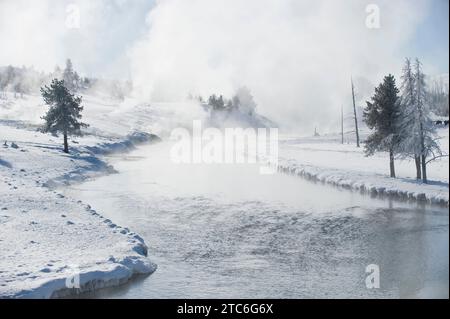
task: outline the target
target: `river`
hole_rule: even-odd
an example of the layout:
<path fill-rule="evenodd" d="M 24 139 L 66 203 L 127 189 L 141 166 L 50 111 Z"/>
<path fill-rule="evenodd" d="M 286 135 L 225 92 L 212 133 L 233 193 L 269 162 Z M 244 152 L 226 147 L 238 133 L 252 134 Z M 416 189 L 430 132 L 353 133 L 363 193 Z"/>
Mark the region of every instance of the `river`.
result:
<path fill-rule="evenodd" d="M 111 157 L 111 163 L 120 172 L 67 188 L 66 193 L 87 203 L 107 218 L 140 234 L 149 247 L 149 258 L 158 265 L 157 272 L 145 278 L 139 278 L 121 287 L 103 290 L 83 297 L 106 298 L 429 298 L 434 297 L 449 298 L 449 213 L 447 208 L 376 198 L 283 174 L 261 175 L 255 164 L 227 165 L 204 165 L 172 164 L 169 160 L 168 143 L 145 146 L 127 155 Z M 379 270 L 380 288 L 368 289 L 366 285 L 367 265 L 376 265 Z"/>

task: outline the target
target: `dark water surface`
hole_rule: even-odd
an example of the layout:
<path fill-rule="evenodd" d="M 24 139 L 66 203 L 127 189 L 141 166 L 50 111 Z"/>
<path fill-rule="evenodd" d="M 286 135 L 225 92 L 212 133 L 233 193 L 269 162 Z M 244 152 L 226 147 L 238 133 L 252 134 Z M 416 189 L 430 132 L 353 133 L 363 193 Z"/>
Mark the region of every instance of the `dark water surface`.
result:
<path fill-rule="evenodd" d="M 194 165 L 172 164 L 169 159 L 169 145 L 163 143 L 144 147 L 128 155 L 112 159 L 112 163 L 120 173 L 100 178 L 68 189 L 67 193 L 88 203 L 107 218 L 140 234 L 149 246 L 149 258 L 158 265 L 158 270 L 148 277 L 134 281 L 122 287 L 105 290 L 84 297 L 147 298 L 357 298 L 441 297 L 449 298 L 449 209 L 374 198 L 285 175 L 260 175 L 257 165 Z M 380 289 L 367 289 L 365 281 L 368 264 L 377 264 L 380 270 Z"/>

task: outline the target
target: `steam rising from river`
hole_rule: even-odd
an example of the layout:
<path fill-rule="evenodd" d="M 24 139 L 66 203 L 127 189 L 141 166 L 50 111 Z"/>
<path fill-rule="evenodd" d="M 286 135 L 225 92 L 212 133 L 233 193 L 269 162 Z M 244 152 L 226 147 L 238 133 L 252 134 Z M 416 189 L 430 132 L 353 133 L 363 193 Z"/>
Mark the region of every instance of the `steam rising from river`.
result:
<path fill-rule="evenodd" d="M 167 101 L 184 99 L 189 93 L 207 96 L 213 93 L 221 93 L 229 97 L 237 87 L 245 85 L 250 88 L 259 107 L 259 111 L 285 126 L 294 127 L 298 130 L 310 132 L 319 124 L 337 126 L 341 104 L 350 107 L 350 76 L 355 77 L 360 102 L 371 93 L 366 87 L 373 89 L 372 83 L 377 83 L 386 72 L 397 72 L 405 54 L 401 49 L 412 34 L 426 11 L 426 1 L 376 1 L 380 11 L 380 29 L 371 29 L 366 26 L 366 1 L 309 0 L 305 1 L 237 0 L 196 0 L 192 1 L 174 0 L 159 1 L 148 17 L 148 34 L 131 50 L 132 72 L 134 81 L 142 95 L 150 100 Z"/>
<path fill-rule="evenodd" d="M 135 93 L 146 102 L 184 100 L 189 93 L 207 96 L 213 93 L 229 96 L 239 87 L 244 85 L 250 88 L 258 105 L 258 111 L 286 127 L 311 133 L 316 125 L 322 131 L 337 129 L 341 104 L 350 110 L 349 84 L 351 75 L 355 78 L 359 106 L 385 73 L 399 71 L 403 58 L 409 54 L 405 47 L 411 39 L 423 18 L 427 16 L 432 0 L 376 0 L 380 14 L 380 29 L 371 29 L 366 27 L 366 1 L 354 0 L 343 1 L 327 0 L 191 0 L 158 0 L 154 2 L 143 0 L 77 0 L 51 1 L 0 0 L 0 38 L 2 42 L 0 53 L 0 65 L 34 65 L 37 69 L 52 70 L 57 63 L 61 65 L 70 56 L 78 70 L 83 75 L 131 77 L 136 87 Z M 68 10 L 70 4 L 76 5 L 80 15 L 80 28 L 67 27 L 67 17 L 76 12 Z"/>

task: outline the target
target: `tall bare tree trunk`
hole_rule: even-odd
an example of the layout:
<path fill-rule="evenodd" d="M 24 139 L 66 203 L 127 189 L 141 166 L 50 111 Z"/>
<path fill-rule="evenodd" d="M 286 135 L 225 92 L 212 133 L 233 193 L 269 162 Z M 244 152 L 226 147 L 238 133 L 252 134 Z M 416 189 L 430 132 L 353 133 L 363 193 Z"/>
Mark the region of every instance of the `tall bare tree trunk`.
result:
<path fill-rule="evenodd" d="M 68 142 L 67 133 L 64 133 L 64 151 L 65 153 L 69 153 Z"/>
<path fill-rule="evenodd" d="M 355 123 L 356 141 L 357 147 L 360 147 L 359 131 L 358 126 L 358 122 L 356 108 L 355 97 L 353 81 L 351 78 L 352 95 L 353 103 L 354 117 Z"/>
<path fill-rule="evenodd" d="M 391 178 L 395 178 L 396 176 L 395 171 L 394 154 L 394 153 L 391 149 L 390 152 L 390 176 Z"/>
<path fill-rule="evenodd" d="M 416 173 L 416 179 L 419 180 L 422 178 L 421 169 L 421 161 L 420 156 L 415 156 Z"/>

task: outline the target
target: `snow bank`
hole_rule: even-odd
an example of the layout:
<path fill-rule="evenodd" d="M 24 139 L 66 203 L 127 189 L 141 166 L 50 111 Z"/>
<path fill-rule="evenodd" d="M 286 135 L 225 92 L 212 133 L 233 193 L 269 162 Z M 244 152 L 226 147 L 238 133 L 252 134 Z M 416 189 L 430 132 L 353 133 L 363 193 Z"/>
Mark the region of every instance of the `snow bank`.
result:
<path fill-rule="evenodd" d="M 278 171 L 281 172 L 299 176 L 315 181 L 333 185 L 369 194 L 372 196 L 386 196 L 404 200 L 413 200 L 448 206 L 449 204 L 449 195 L 448 188 L 444 184 L 438 183 L 424 184 L 420 182 L 414 182 L 407 179 L 392 179 L 385 176 L 373 174 L 365 174 L 353 171 L 346 171 L 335 169 L 327 169 L 311 166 L 285 162 L 278 165 Z"/>
<path fill-rule="evenodd" d="M 154 142 L 158 142 L 162 140 L 156 135 L 143 132 L 134 132 L 128 135 L 123 139 L 116 142 L 102 143 L 92 146 L 85 146 L 86 150 L 98 155 L 107 155 L 115 153 L 126 152 L 133 150 L 136 146 L 140 144 Z"/>
<path fill-rule="evenodd" d="M 27 171 L 13 168 L 0 168 L 3 180 L 0 186 L 1 197 L 0 202 L 0 248 L 2 255 L 0 262 L 0 298 L 54 298 L 98 289 L 124 283 L 137 274 L 151 274 L 157 267 L 147 259 L 147 246 L 139 236 L 103 217 L 88 205 L 45 187 L 37 187 L 28 181 Z M 12 170 L 8 177 L 4 170 Z M 77 278 L 71 285 L 70 278 Z"/>
<path fill-rule="evenodd" d="M 47 187 L 55 188 L 85 181 L 102 175 L 116 173 L 118 172 L 110 165 L 98 157 L 100 155 L 104 156 L 119 153 L 129 152 L 133 150 L 141 144 L 148 143 L 155 143 L 162 140 L 156 135 L 143 132 L 134 132 L 121 139 L 117 139 L 114 141 L 102 142 L 92 146 L 84 146 L 79 148 L 75 148 L 75 156 L 84 160 L 88 165 L 79 166 L 72 170 L 55 178 L 49 180 L 43 185 Z"/>
<path fill-rule="evenodd" d="M 97 101 L 92 101 L 88 106 L 96 117 L 87 120 L 92 126 L 85 136 L 69 140 L 70 154 L 62 153 L 62 138 L 38 132 L 39 118 L 44 107 L 38 102 L 38 97 L 28 96 L 24 99 L 11 100 L 0 105 L 0 201 L 0 298 L 50 298 L 66 296 L 122 284 L 138 274 L 151 274 L 157 267 L 147 257 L 147 247 L 141 237 L 103 217 L 88 205 L 73 198 L 66 197 L 58 187 L 79 182 L 96 176 L 116 172 L 100 155 L 133 150 L 138 144 L 159 141 L 157 136 L 143 132 L 123 133 L 132 130 L 125 124 L 112 125 L 114 132 L 99 129 L 99 123 L 105 127 L 112 117 L 105 116 L 114 105 L 102 105 Z M 139 115 L 135 114 L 134 121 L 138 121 Z M 134 117 L 131 112 L 128 119 Z"/>
<path fill-rule="evenodd" d="M 278 171 L 299 176 L 315 181 L 330 184 L 376 196 L 386 196 L 399 199 L 425 202 L 448 206 L 449 202 L 448 173 L 448 157 L 428 164 L 429 183 L 425 184 L 415 179 L 415 166 L 411 160 L 396 161 L 396 169 L 398 178 L 391 178 L 387 175 L 389 161 L 386 154 L 380 153 L 370 157 L 364 156 L 363 148 L 357 148 L 352 144 L 341 144 L 330 137 L 306 138 L 287 138 L 283 137 L 280 141 L 279 160 Z M 448 130 L 440 130 L 441 146 L 444 152 L 448 154 Z"/>

